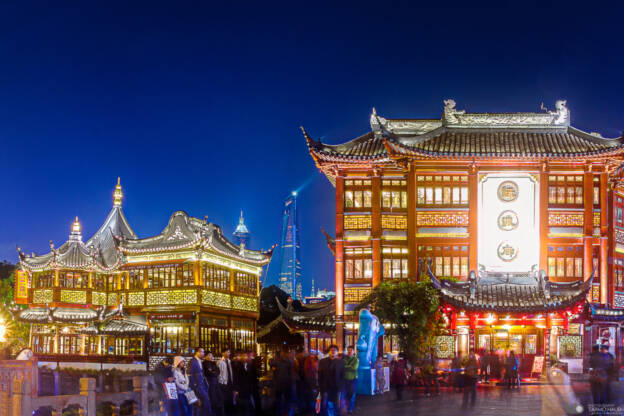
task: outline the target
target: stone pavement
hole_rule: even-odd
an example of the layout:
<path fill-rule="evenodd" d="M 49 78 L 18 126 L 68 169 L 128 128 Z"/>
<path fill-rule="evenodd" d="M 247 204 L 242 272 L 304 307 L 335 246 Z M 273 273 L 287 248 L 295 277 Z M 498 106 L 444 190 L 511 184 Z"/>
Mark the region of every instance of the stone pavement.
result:
<path fill-rule="evenodd" d="M 404 401 L 396 402 L 394 392 L 386 393 L 382 397 L 371 397 L 359 396 L 355 416 L 371 416 L 375 415 L 390 416 L 406 415 L 415 416 L 419 415 L 436 416 L 468 415 L 489 416 L 503 416 L 507 415 L 520 416 L 542 415 L 547 416 L 567 415 L 561 405 L 561 395 L 565 393 L 561 386 L 556 386 L 559 393 L 555 392 L 552 385 L 523 386 L 519 389 L 509 390 L 502 387 L 478 387 L 476 405 L 472 410 L 461 410 L 463 394 L 454 392 L 449 388 L 441 388 L 441 396 L 424 397 L 422 389 L 407 389 L 404 393 Z M 573 382 L 571 388 L 583 407 L 581 415 L 597 415 L 601 413 L 589 410 L 590 394 L 588 383 L 584 382 Z M 624 383 L 620 382 L 616 384 L 614 395 L 614 406 L 607 412 L 602 414 L 615 415 L 624 415 Z"/>

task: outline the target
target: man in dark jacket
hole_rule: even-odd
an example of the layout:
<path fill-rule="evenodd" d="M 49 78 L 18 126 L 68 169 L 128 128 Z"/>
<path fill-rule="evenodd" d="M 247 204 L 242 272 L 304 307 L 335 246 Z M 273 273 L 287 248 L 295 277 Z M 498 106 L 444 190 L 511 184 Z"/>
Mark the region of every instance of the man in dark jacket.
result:
<path fill-rule="evenodd" d="M 592 347 L 592 351 L 589 357 L 589 368 L 590 366 L 589 377 L 590 385 L 593 398 L 593 403 L 598 405 L 607 403 L 607 374 L 608 366 L 604 354 L 601 353 L 599 345 L 595 344 Z"/>
<path fill-rule="evenodd" d="M 179 407 L 178 400 L 172 400 L 168 398 L 165 392 L 163 384 L 166 382 L 171 383 L 174 381 L 173 373 L 173 369 L 169 358 L 165 358 L 155 367 L 154 380 L 160 393 L 161 400 L 163 404 L 163 408 L 168 416 L 179 416 Z"/>
<path fill-rule="evenodd" d="M 202 361 L 204 357 L 204 352 L 203 348 L 199 347 L 195 349 L 194 357 L 190 361 L 190 367 L 189 376 L 190 386 L 194 392 L 199 401 L 201 416 L 213 416 L 212 408 L 209 396 L 209 388 L 203 372 L 203 368 Z"/>
<path fill-rule="evenodd" d="M 273 373 L 273 386 L 275 391 L 276 409 L 276 414 L 281 416 L 285 414 L 290 414 L 290 410 L 292 406 L 293 398 L 293 393 L 295 382 L 295 373 L 294 364 L 287 346 L 283 346 L 280 353 L 280 356 L 272 361 L 271 366 Z"/>
<path fill-rule="evenodd" d="M 214 359 L 212 353 L 208 352 L 203 362 L 203 371 L 209 387 L 209 395 L 213 410 L 216 416 L 225 416 L 224 401 L 220 390 L 218 386 L 218 378 L 220 371 L 218 366 Z"/>
<path fill-rule="evenodd" d="M 320 360 L 318 373 L 319 385 L 322 401 L 322 414 L 327 415 L 331 410 L 335 414 L 340 414 L 340 404 L 341 394 L 344 390 L 345 386 L 345 370 L 344 361 L 338 357 L 338 348 L 335 344 L 329 347 L 329 356 Z"/>
<path fill-rule="evenodd" d="M 254 412 L 253 398 L 253 372 L 252 365 L 248 360 L 248 356 L 246 352 L 237 353 L 237 359 L 233 362 L 234 384 L 234 395 L 239 416 L 252 416 Z"/>

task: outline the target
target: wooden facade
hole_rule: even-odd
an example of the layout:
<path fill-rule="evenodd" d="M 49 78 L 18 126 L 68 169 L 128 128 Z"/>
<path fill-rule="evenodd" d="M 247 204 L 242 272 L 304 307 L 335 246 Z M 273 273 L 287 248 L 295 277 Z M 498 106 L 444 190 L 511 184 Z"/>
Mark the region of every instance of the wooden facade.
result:
<path fill-rule="evenodd" d="M 510 276 L 518 284 L 535 283 L 542 269 L 551 283 L 586 282 L 587 301 L 624 308 L 622 273 L 624 266 L 624 230 L 622 220 L 624 189 L 621 185 L 624 139 L 604 139 L 597 133 L 586 133 L 570 126 L 570 115 L 564 101 L 557 101 L 556 110 L 539 113 L 468 113 L 456 109 L 454 100 L 446 100 L 442 119 L 386 119 L 373 111 L 370 118 L 371 131 L 346 143 L 331 146 L 313 139 L 303 130 L 309 151 L 317 166 L 335 187 L 336 336 L 340 347 L 358 324 L 352 308 L 381 281 L 417 280 L 426 272 L 424 264 L 430 264 L 432 273 L 439 278 L 453 278 L 465 283 L 473 270 L 476 277 Z M 553 309 L 545 314 L 577 310 L 577 303 Z M 511 237 L 491 250 L 492 240 L 505 233 Z M 497 180 L 499 193 L 487 193 L 486 183 Z M 503 210 L 506 201 L 524 211 Z M 531 190 L 531 196 L 522 201 L 524 187 Z M 533 227 L 519 231 L 527 222 L 527 214 Z M 500 223 L 492 235 L 489 226 Z"/>
<path fill-rule="evenodd" d="M 175 212 L 164 230 L 156 236 L 141 239 L 132 231 L 121 209 L 121 187 L 118 183 L 115 193 L 113 208 L 97 233 L 85 243 L 82 239 L 78 218 L 74 223 L 69 241 L 57 248 L 51 245 L 50 253 L 40 256 L 28 256 L 20 252 L 20 275 L 27 284 L 26 297 L 16 298 L 16 302 L 29 305 L 26 309 L 15 308 L 15 318 L 32 324 L 31 347 L 40 360 L 63 361 L 75 360 L 101 362 L 148 361 L 152 364 L 166 356 L 178 355 L 191 356 L 194 348 L 199 346 L 218 354 L 225 348 L 240 349 L 255 349 L 256 321 L 258 317 L 259 276 L 271 257 L 271 252 L 254 251 L 228 242 L 217 225 L 192 217 L 181 211 Z"/>

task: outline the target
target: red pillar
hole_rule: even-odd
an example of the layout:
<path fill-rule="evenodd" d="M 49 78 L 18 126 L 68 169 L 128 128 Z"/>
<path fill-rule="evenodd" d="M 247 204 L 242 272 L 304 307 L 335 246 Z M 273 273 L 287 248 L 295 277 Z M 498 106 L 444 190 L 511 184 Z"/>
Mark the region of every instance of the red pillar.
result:
<path fill-rule="evenodd" d="M 344 239 L 344 179 L 338 172 L 336 175 L 336 193 L 335 197 L 336 209 L 336 253 L 335 258 L 336 262 L 335 275 L 335 285 L 336 329 L 336 342 L 341 352 L 344 346 Z"/>
<path fill-rule="evenodd" d="M 416 208 L 417 196 L 416 192 L 417 188 L 416 183 L 416 173 L 414 165 L 410 164 L 407 180 L 407 193 L 408 197 L 407 210 L 407 231 L 408 253 L 408 274 L 413 281 L 416 281 L 421 276 L 417 276 L 418 268 L 418 257 L 416 237 Z"/>
<path fill-rule="evenodd" d="M 475 164 L 473 165 L 470 170 L 468 177 L 469 209 L 469 222 L 468 226 L 469 240 L 469 271 L 473 271 L 477 272 L 478 268 L 478 262 L 477 258 L 478 254 L 477 225 L 478 193 L 478 170 Z"/>
<path fill-rule="evenodd" d="M 589 279 L 591 275 L 593 266 L 593 252 L 592 248 L 593 224 L 593 174 L 591 171 L 591 163 L 587 168 L 587 169 L 584 175 L 584 259 L 583 263 L 584 275 L 584 280 Z"/>
<path fill-rule="evenodd" d="M 549 184 L 548 178 L 547 167 L 545 164 L 539 175 L 540 203 L 540 248 L 539 269 L 548 272 L 548 262 L 547 257 L 549 221 L 548 218 L 548 182 Z"/>
<path fill-rule="evenodd" d="M 373 269 L 372 286 L 374 287 L 381 283 L 382 277 L 381 234 L 382 236 L 381 218 L 381 183 L 382 183 L 380 174 L 376 171 L 371 180 L 372 190 L 372 196 L 371 200 L 372 206 L 371 212 L 372 240 L 372 253 Z"/>

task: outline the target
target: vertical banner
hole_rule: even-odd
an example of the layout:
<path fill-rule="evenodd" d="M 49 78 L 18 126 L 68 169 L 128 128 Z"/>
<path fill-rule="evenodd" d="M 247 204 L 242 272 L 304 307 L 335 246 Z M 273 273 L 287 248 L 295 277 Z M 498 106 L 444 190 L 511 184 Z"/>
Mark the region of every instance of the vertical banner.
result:
<path fill-rule="evenodd" d="M 17 270 L 16 273 L 15 278 L 14 299 L 17 304 L 28 304 L 28 283 L 29 277 L 27 271 Z"/>

